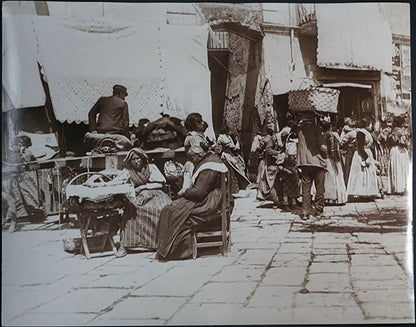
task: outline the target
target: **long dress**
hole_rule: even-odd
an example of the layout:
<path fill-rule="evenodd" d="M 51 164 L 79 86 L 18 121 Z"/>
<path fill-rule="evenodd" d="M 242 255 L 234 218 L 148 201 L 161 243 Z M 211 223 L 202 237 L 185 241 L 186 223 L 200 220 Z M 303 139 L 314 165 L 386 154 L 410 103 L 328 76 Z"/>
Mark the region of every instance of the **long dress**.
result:
<path fill-rule="evenodd" d="M 408 145 L 408 138 L 407 134 L 405 130 L 401 128 L 395 128 L 392 133 L 390 139 L 393 145 L 390 151 L 390 158 L 388 168 L 388 186 L 387 193 L 402 193 L 408 190 L 407 181 L 408 183 L 409 170 L 410 162 L 409 153 L 407 149 Z"/>
<path fill-rule="evenodd" d="M 324 195 L 326 202 L 334 204 L 343 204 L 347 202 L 347 196 L 346 187 L 344 181 L 341 159 L 339 149 L 339 137 L 337 133 L 332 131 L 328 131 L 324 136 L 324 140 L 326 144 L 328 156 L 327 161 L 327 169 L 325 177 L 325 195 Z"/>
<path fill-rule="evenodd" d="M 343 165 L 343 169 L 344 181 L 346 185 L 347 186 L 348 186 L 348 182 L 351 169 L 352 160 L 355 152 L 356 150 L 356 130 L 352 130 L 344 134 L 340 139 L 340 148 L 343 152 L 344 161 Z"/>
<path fill-rule="evenodd" d="M 276 135 L 271 136 L 267 135 L 262 141 L 263 154 L 263 158 L 259 165 L 259 174 L 257 180 L 258 184 L 257 199 L 260 200 L 271 200 L 277 203 L 278 201 L 277 194 L 279 166 L 283 164 L 285 159 L 285 153 L 278 150 L 278 143 Z"/>
<path fill-rule="evenodd" d="M 5 177 L 2 182 L 2 190 L 8 194 L 15 201 L 11 209 L 17 211 L 14 213 L 9 213 L 18 218 L 30 216 L 39 216 L 39 219 L 44 214 L 42 205 L 40 199 L 40 193 L 39 193 L 37 176 L 35 171 L 22 171 L 18 173 L 13 173 Z M 20 153 L 15 153 L 12 159 L 13 163 L 22 163 L 37 160 L 30 151 L 27 149 Z"/>
<path fill-rule="evenodd" d="M 220 208 L 223 195 L 221 188 L 221 172 L 225 172 L 228 170 L 219 157 L 212 153 L 208 153 L 195 167 L 194 173 L 192 177 L 192 186 L 184 192 L 184 196 L 174 201 L 165 207 L 161 212 L 157 235 L 157 258 L 166 260 L 185 259 L 192 256 L 194 244 L 191 235 L 192 228 L 209 221 L 213 219 Z"/>
<path fill-rule="evenodd" d="M 240 150 L 238 141 L 236 144 L 233 140 L 230 135 L 224 134 L 220 134 L 217 140 L 217 144 L 222 146 L 223 151 L 221 157 L 226 165 L 230 172 L 231 185 L 230 186 L 232 194 L 237 193 L 241 189 L 245 189 L 250 182 L 245 173 L 245 164 L 242 156 L 236 151 Z"/>
<path fill-rule="evenodd" d="M 364 129 L 358 129 L 357 132 L 357 140 L 356 138 L 357 147 L 352 160 L 351 169 L 348 182 L 347 191 L 348 196 L 368 198 L 375 198 L 378 194 L 378 189 L 376 167 L 371 149 L 372 139 L 371 133 Z"/>
<path fill-rule="evenodd" d="M 129 197 L 121 222 L 121 244 L 126 248 L 144 248 L 154 250 L 157 248 L 156 241 L 156 235 L 160 214 L 163 208 L 167 205 L 171 203 L 170 197 L 161 190 L 164 178 L 158 169 L 154 164 L 149 164 L 149 173 L 135 173 L 130 170 L 128 171 L 129 175 L 128 179 L 136 186 L 136 193 L 134 197 Z"/>

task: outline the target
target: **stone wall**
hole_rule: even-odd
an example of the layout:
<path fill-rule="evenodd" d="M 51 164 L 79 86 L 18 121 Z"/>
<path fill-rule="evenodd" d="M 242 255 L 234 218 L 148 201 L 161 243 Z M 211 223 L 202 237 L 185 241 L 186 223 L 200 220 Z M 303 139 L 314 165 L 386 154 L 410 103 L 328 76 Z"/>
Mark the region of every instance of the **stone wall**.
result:
<path fill-rule="evenodd" d="M 237 23 L 250 29 L 256 31 L 261 32 L 261 26 L 263 18 L 262 13 L 262 8 L 261 4 L 252 3 L 242 4 L 232 4 L 210 3 L 197 3 L 209 24 L 215 25 L 223 23 Z"/>
<path fill-rule="evenodd" d="M 224 123 L 229 127 L 231 131 L 241 131 L 242 125 L 242 112 L 244 104 L 248 65 L 250 45 L 250 40 L 237 35 L 233 33 L 229 33 L 229 43 L 230 51 L 228 85 L 225 104 L 224 117 Z"/>

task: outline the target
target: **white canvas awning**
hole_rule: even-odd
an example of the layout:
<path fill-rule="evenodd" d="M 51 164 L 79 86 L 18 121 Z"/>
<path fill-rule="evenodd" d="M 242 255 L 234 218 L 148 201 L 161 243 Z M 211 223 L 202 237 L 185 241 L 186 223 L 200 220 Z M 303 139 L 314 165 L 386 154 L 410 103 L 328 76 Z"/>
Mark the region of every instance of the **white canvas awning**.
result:
<path fill-rule="evenodd" d="M 33 30 L 33 26 L 31 16 L 18 15 L 14 16 L 3 17 L 2 26 L 2 33 L 3 37 L 2 42 L 2 112 L 17 108 L 43 106 L 45 103 L 45 94 L 41 83 L 39 71 L 37 63 L 38 58 L 36 37 Z"/>
<path fill-rule="evenodd" d="M 14 33 L 25 34 L 30 27 L 32 43 L 20 44 L 16 47 L 15 56 L 26 63 L 29 71 L 37 68 L 36 60 L 42 65 L 49 87 L 53 106 L 56 118 L 62 122 L 87 122 L 89 110 L 100 96 L 111 95 L 113 84 L 121 84 L 127 86 L 129 95 L 126 99 L 129 106 L 131 124 L 137 124 L 140 118 L 159 119 L 161 111 L 184 120 L 190 112 L 200 112 L 209 125 L 208 135 L 213 137 L 210 86 L 210 72 L 208 67 L 207 50 L 208 26 L 180 26 L 145 24 L 128 24 L 118 21 L 103 19 L 83 19 L 73 20 L 49 17 L 33 16 L 25 16 L 21 25 L 22 17 L 15 16 Z M 24 81 L 25 70 L 17 76 L 10 70 L 10 79 L 15 79 L 15 86 Z M 20 89 L 24 97 L 30 99 L 24 106 L 33 106 L 35 97 L 26 93 L 26 89 Z M 3 68 L 13 63 L 12 59 L 3 57 Z M 3 84 L 10 97 L 10 83 Z M 32 85 L 41 87 L 39 76 L 37 82 L 31 81 Z"/>
<path fill-rule="evenodd" d="M 392 68 L 392 38 L 388 21 L 385 15 L 381 4 L 373 3 L 350 3 L 346 4 L 316 4 L 317 31 L 318 35 L 317 64 L 323 67 L 343 69 L 379 70 L 386 72 L 391 72 Z"/>

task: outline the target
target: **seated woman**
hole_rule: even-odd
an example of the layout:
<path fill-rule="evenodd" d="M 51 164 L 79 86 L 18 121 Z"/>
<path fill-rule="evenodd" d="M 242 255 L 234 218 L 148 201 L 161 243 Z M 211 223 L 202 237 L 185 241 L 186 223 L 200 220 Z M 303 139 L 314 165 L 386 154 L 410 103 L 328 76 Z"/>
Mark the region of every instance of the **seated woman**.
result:
<path fill-rule="evenodd" d="M 195 245 L 195 241 L 191 236 L 191 232 L 194 227 L 209 221 L 213 219 L 221 206 L 223 196 L 221 188 L 221 173 L 227 172 L 227 168 L 217 155 L 199 146 L 193 146 L 187 151 L 195 166 L 194 172 L 192 176 L 192 186 L 186 190 L 179 192 L 180 198 L 174 201 L 163 209 L 161 213 L 157 234 L 157 258 L 162 260 L 181 259 L 191 258 Z"/>
<path fill-rule="evenodd" d="M 128 196 L 129 201 L 125 209 L 121 222 L 121 245 L 115 257 L 124 257 L 127 253 L 127 248 L 144 248 L 152 250 L 156 249 L 156 231 L 161 211 L 165 206 L 171 203 L 170 197 L 161 190 L 165 179 L 156 166 L 148 163 L 148 158 L 145 152 L 139 148 L 134 148 L 129 151 L 124 160 L 126 168 L 110 183 L 118 184 L 128 182 L 133 183 L 136 191 L 134 196 Z"/>

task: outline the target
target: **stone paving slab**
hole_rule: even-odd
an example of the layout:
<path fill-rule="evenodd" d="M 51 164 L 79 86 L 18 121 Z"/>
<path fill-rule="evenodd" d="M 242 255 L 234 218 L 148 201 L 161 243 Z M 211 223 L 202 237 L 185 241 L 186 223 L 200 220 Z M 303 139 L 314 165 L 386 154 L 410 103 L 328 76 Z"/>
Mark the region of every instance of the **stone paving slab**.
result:
<path fill-rule="evenodd" d="M 306 273 L 306 269 L 302 267 L 272 267 L 267 271 L 265 276 L 262 281 L 262 285 L 270 285 L 291 286 L 301 286 L 304 281 Z"/>
<path fill-rule="evenodd" d="M 351 324 L 356 323 L 362 323 L 364 320 L 364 316 L 361 310 L 357 307 L 342 307 L 324 306 L 320 306 L 318 304 L 305 308 L 300 307 L 293 309 L 293 318 L 292 323 L 301 324 L 324 324 L 329 322 L 336 323 L 347 323 Z"/>
<path fill-rule="evenodd" d="M 238 261 L 238 264 L 245 265 L 267 265 L 272 259 L 276 252 L 276 250 L 275 249 L 267 250 L 254 250 L 250 249 L 246 251 L 246 253 L 241 256 Z"/>
<path fill-rule="evenodd" d="M 350 278 L 348 274 L 334 273 L 315 273 L 308 275 L 308 282 L 306 285 L 307 290 L 310 292 L 350 292 L 352 291 L 350 283 Z"/>
<path fill-rule="evenodd" d="M 354 289 L 365 290 L 383 290 L 406 289 L 412 289 L 412 285 L 405 279 L 401 279 L 373 280 L 356 280 L 352 279 L 352 284 Z"/>
<path fill-rule="evenodd" d="M 35 309 L 45 303 L 49 303 L 52 301 L 60 299 L 58 298 L 66 291 L 61 289 L 53 287 L 41 287 L 43 288 L 37 287 L 25 287 L 21 288 L 15 293 L 11 295 L 7 298 L 3 298 L 2 309 L 3 315 L 2 317 L 6 323 L 15 317 L 24 313 L 31 309 Z M 13 299 L 13 301 L 8 301 L 8 299 Z"/>
<path fill-rule="evenodd" d="M 308 266 L 311 257 L 310 254 L 306 253 L 299 254 L 295 255 L 291 254 L 280 254 L 278 253 L 273 260 L 271 264 L 272 267 L 304 267 Z"/>
<path fill-rule="evenodd" d="M 357 266 L 361 265 L 368 266 L 368 265 L 375 266 L 397 266 L 397 263 L 392 256 L 384 254 L 384 255 L 362 254 L 356 254 L 351 256 L 351 260 L 352 264 Z"/>
<path fill-rule="evenodd" d="M 39 312 L 47 313 L 51 312 L 60 313 L 98 313 L 112 305 L 112 304 L 128 294 L 129 290 L 115 289 L 106 289 L 80 289 L 69 292 L 71 293 L 66 294 L 51 302 L 42 305 L 31 311 L 41 313 Z"/>
<path fill-rule="evenodd" d="M 344 262 L 348 262 L 349 260 L 347 254 L 317 254 L 316 256 L 315 254 L 313 261 L 316 262 L 320 262 L 329 263 L 333 262 L 335 263 Z"/>
<path fill-rule="evenodd" d="M 366 266 L 353 266 L 349 269 L 351 269 L 351 273 L 352 279 L 367 280 L 388 280 L 393 279 L 393 280 L 406 278 L 406 277 L 402 269 L 398 265 L 394 266 L 376 266 L 368 265 Z"/>
<path fill-rule="evenodd" d="M 293 319 L 292 309 L 270 308 L 254 308 L 247 307 L 238 310 L 230 323 L 233 324 L 244 325 L 257 324 L 267 324 L 271 325 L 282 324 L 287 324 L 292 323 Z"/>
<path fill-rule="evenodd" d="M 283 309 L 292 308 L 294 302 L 295 294 L 299 292 L 300 287 L 296 286 L 274 286 L 262 284 L 255 292 L 252 298 L 249 300 L 248 307 L 269 307 Z"/>
<path fill-rule="evenodd" d="M 301 253 L 310 254 L 311 250 L 310 244 L 308 243 L 284 243 L 283 245 L 279 247 L 278 252 L 279 256 L 281 254 L 297 254 Z"/>
<path fill-rule="evenodd" d="M 348 274 L 349 272 L 349 266 L 347 262 L 332 263 L 314 262 L 313 262 L 310 267 L 309 271 L 311 274 L 316 273 L 323 273 L 327 272 L 336 273 L 341 273 Z"/>
<path fill-rule="evenodd" d="M 95 318 L 95 314 L 64 313 L 57 313 L 51 312 L 47 314 L 41 313 L 35 313 L 31 312 L 16 318 L 7 323 L 8 325 L 13 326 L 22 326 L 26 325 L 31 326 L 46 326 L 51 324 L 51 322 L 58 322 L 54 324 L 56 325 L 59 323 L 59 325 L 76 326 L 76 325 L 80 326 L 85 325 L 90 321 Z"/>
<path fill-rule="evenodd" d="M 303 307 L 312 307 L 317 305 L 321 306 L 330 307 L 356 307 L 358 306 L 353 297 L 352 293 L 345 292 L 335 293 L 316 293 L 310 292 L 305 294 L 299 293 L 295 294 L 294 306 L 298 308 Z"/>
<path fill-rule="evenodd" d="M 82 284 L 81 288 L 115 288 L 130 289 L 138 287 L 143 285 L 149 282 L 152 278 L 152 276 L 143 276 L 138 272 L 133 273 L 127 273 L 123 274 L 107 275 L 99 278 L 91 282 Z"/>
<path fill-rule="evenodd" d="M 360 302 L 378 303 L 383 303 L 386 305 L 389 303 L 403 302 L 406 303 L 414 300 L 413 297 L 414 296 L 412 290 L 409 290 L 409 288 L 405 288 L 401 289 L 396 289 L 382 290 L 376 289 L 354 290 Z"/>
<path fill-rule="evenodd" d="M 386 310 L 386 305 L 382 305 L 379 303 L 362 303 L 361 306 L 363 309 L 366 316 L 367 317 L 372 319 L 376 318 L 399 319 L 414 318 L 414 314 L 413 310 L 414 308 L 413 303 L 405 302 L 398 303 L 388 303 L 388 310 Z"/>
<path fill-rule="evenodd" d="M 212 281 L 217 282 L 234 282 L 241 281 L 239 282 L 254 281 L 259 281 L 261 278 L 261 276 L 264 272 L 264 268 L 255 266 L 234 265 L 230 266 L 226 266 L 217 274 L 212 278 Z"/>
<path fill-rule="evenodd" d="M 169 324 L 178 325 L 220 325 L 231 324 L 235 319 L 236 313 L 241 306 L 241 304 L 222 303 L 201 303 L 203 304 L 187 303 L 170 321 L 169 319 Z"/>
<path fill-rule="evenodd" d="M 213 282 L 205 285 L 191 298 L 190 303 L 232 303 L 236 304 L 241 303 L 245 303 L 246 299 L 253 293 L 256 287 L 257 283 L 253 282 L 243 282 L 223 283 Z"/>
<path fill-rule="evenodd" d="M 115 305 L 114 306 L 111 311 L 105 313 L 99 318 L 112 319 L 120 318 L 127 319 L 143 319 L 147 320 L 158 319 L 166 320 L 182 307 L 186 302 L 186 298 L 180 297 L 162 297 L 158 296 L 152 297 L 134 297 L 130 296 Z"/>
<path fill-rule="evenodd" d="M 208 279 L 206 275 L 202 275 L 194 274 L 196 275 L 180 278 L 182 277 L 173 278 L 173 279 L 166 276 L 162 276 L 155 279 L 143 286 L 138 289 L 132 291 L 130 295 L 139 296 L 190 296 L 200 289 L 204 285 Z M 173 274 L 168 275 L 171 276 L 177 276 L 179 275 Z"/>
<path fill-rule="evenodd" d="M 315 255 L 342 255 L 347 253 L 347 249 L 345 248 L 335 248 L 328 246 L 330 247 L 320 248 L 315 248 L 315 246 L 312 250 L 312 253 Z"/>
<path fill-rule="evenodd" d="M 118 325 L 125 326 L 153 326 L 151 325 L 159 326 L 164 324 L 166 320 L 158 319 L 135 319 L 113 318 L 115 319 L 109 318 L 104 315 L 97 318 L 93 320 L 86 324 L 86 326 L 114 326 Z"/>
<path fill-rule="evenodd" d="M 346 249 L 346 244 L 347 244 L 345 240 L 343 240 L 339 242 L 318 242 L 315 240 L 314 239 L 313 247 L 314 251 L 316 249 Z"/>
<path fill-rule="evenodd" d="M 70 289 L 75 288 L 86 286 L 95 281 L 101 279 L 101 277 L 97 275 L 79 274 L 74 274 L 66 275 L 52 284 L 55 286 L 63 286 Z"/>

